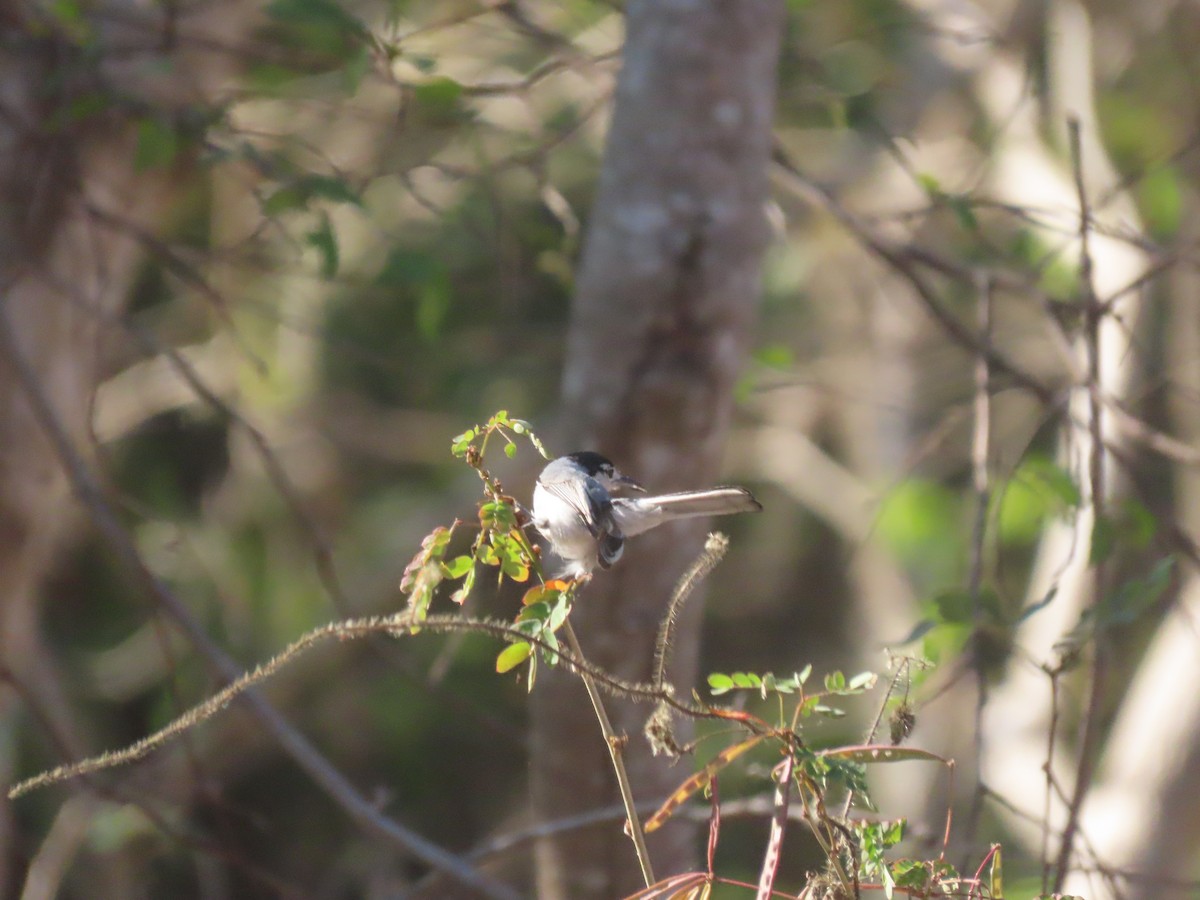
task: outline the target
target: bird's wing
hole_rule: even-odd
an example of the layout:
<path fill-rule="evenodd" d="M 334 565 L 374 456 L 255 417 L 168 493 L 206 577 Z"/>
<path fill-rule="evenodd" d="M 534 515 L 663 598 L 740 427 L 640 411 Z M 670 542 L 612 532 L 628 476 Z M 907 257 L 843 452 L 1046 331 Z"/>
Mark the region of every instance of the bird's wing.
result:
<path fill-rule="evenodd" d="M 542 480 L 542 486 L 576 512 L 580 520 L 594 537 L 598 537 L 602 532 L 607 532 L 617 529 L 611 515 L 612 502 L 605 488 L 592 478 L 581 479 L 572 477 L 559 480 Z"/>

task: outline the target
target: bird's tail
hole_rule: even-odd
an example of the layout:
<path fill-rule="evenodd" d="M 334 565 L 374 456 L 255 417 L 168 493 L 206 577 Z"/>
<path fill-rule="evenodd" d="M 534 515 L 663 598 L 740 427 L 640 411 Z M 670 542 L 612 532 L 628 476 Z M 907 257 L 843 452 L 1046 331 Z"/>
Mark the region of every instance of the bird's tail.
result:
<path fill-rule="evenodd" d="M 613 514 L 625 537 L 635 536 L 665 522 L 684 518 L 717 516 L 761 511 L 762 507 L 749 491 L 744 488 L 731 486 L 722 486 L 704 490 L 688 491 L 648 497 L 624 498 L 614 501 Z"/>
<path fill-rule="evenodd" d="M 704 490 L 682 492 L 655 496 L 649 500 L 660 507 L 672 518 L 722 515 L 762 511 L 761 505 L 746 488 L 723 486 Z"/>

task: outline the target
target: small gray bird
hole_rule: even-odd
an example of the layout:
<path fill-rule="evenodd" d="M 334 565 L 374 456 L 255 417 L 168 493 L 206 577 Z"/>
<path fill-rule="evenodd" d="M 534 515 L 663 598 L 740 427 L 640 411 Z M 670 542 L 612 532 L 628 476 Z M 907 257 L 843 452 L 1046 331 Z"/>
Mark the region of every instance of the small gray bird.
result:
<path fill-rule="evenodd" d="M 608 568 L 620 558 L 626 538 L 638 535 L 661 524 L 678 519 L 760 511 L 762 507 L 745 488 L 729 486 L 644 497 L 619 497 L 611 493 L 623 488 L 639 492 L 645 491 L 635 480 L 619 472 L 610 460 L 595 452 L 583 451 L 558 458 L 547 465 L 539 477 L 533 495 L 532 522 L 548 542 L 551 550 L 565 563 L 560 575 L 579 578 L 588 576 L 597 566 Z"/>

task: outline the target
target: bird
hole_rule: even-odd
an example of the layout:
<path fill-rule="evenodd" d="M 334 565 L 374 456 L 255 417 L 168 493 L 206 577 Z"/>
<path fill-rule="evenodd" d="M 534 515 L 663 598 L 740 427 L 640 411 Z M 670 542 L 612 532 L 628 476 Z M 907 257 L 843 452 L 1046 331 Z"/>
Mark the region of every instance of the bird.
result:
<path fill-rule="evenodd" d="M 626 540 L 672 520 L 762 511 L 761 504 L 744 487 L 726 486 L 641 497 L 616 496 L 622 489 L 645 494 L 645 490 L 636 480 L 620 472 L 609 459 L 594 451 L 580 451 L 556 458 L 543 469 L 534 488 L 531 520 L 554 554 L 563 561 L 563 569 L 557 576 L 586 580 L 597 567 L 608 569 L 621 558 Z"/>

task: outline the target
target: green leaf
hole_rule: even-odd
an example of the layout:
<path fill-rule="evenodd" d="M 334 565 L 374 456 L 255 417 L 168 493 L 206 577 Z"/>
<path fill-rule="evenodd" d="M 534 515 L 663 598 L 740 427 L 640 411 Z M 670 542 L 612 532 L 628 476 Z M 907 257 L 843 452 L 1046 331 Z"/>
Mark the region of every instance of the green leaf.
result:
<path fill-rule="evenodd" d="M 929 882 L 929 872 L 924 862 L 920 860 L 908 859 L 893 861 L 890 867 L 895 882 L 898 886 L 915 889 L 924 888 Z"/>
<path fill-rule="evenodd" d="M 844 675 L 839 669 L 825 675 L 824 684 L 826 690 L 832 692 L 839 692 L 845 690 L 846 686 L 846 680 Z"/>
<path fill-rule="evenodd" d="M 713 695 L 720 695 L 728 692 L 735 687 L 733 678 L 728 675 L 720 673 L 712 673 L 708 675 L 707 680 L 710 690 Z"/>
<path fill-rule="evenodd" d="M 511 644 L 497 655 L 495 666 L 496 673 L 504 674 L 518 666 L 531 656 L 532 648 L 529 643 L 522 641 Z"/>
<path fill-rule="evenodd" d="M 960 225 L 964 230 L 975 232 L 979 231 L 979 224 L 974 212 L 972 204 L 969 198 L 963 195 L 954 194 L 946 197 L 947 204 L 954 214 Z"/>
<path fill-rule="evenodd" d="M 498 532 L 507 532 L 516 527 L 516 513 L 512 505 L 503 501 L 487 501 L 480 505 L 479 516 L 482 526 Z M 507 540 L 506 536 L 501 540 Z"/>
<path fill-rule="evenodd" d="M 960 588 L 953 588 L 940 593 L 934 598 L 933 603 L 941 622 L 953 624 L 967 624 L 973 621 L 974 615 L 972 598 L 969 592 Z"/>
<path fill-rule="evenodd" d="M 515 458 L 517 450 L 515 443 L 509 443 L 505 444 L 504 451 L 508 458 Z"/>
<path fill-rule="evenodd" d="M 295 186 L 285 186 L 277 190 L 265 199 L 262 204 L 263 214 L 268 217 L 274 217 L 284 212 L 305 209 L 308 201 L 308 196 Z"/>
<path fill-rule="evenodd" d="M 1151 169 L 1143 174 L 1137 189 L 1141 207 L 1152 232 L 1160 240 L 1172 238 L 1178 231 L 1184 207 L 1183 197 L 1178 171 L 1172 165 L 1162 165 Z"/>
<path fill-rule="evenodd" d="M 410 573 L 414 575 L 423 567 L 432 562 L 438 562 L 444 555 L 451 538 L 453 529 L 442 527 L 438 527 L 423 539 L 420 549 L 406 568 L 401 580 L 400 589 L 403 593 L 409 591 L 412 580 Z"/>
<path fill-rule="evenodd" d="M 864 671 L 852 677 L 848 684 L 847 689 L 851 691 L 857 691 L 866 689 L 874 685 L 877 680 L 876 673 L 869 671 Z"/>
<path fill-rule="evenodd" d="M 550 605 L 543 601 L 537 601 L 522 608 L 517 617 L 517 622 L 531 620 L 541 622 L 545 622 L 549 618 L 551 611 Z"/>
<path fill-rule="evenodd" d="M 1082 494 L 1070 472 L 1047 458 L 1041 457 L 1032 457 L 1022 467 L 1018 475 L 1035 480 L 1049 491 L 1066 506 L 1076 508 L 1082 504 Z"/>
<path fill-rule="evenodd" d="M 460 458 L 465 456 L 468 448 L 477 435 L 477 429 L 471 428 L 452 439 L 452 451 L 453 455 Z"/>
<path fill-rule="evenodd" d="M 334 278 L 338 271 L 340 263 L 340 254 L 337 239 L 332 227 L 328 214 L 322 212 L 318 227 L 313 231 L 306 235 L 305 241 L 320 253 L 321 257 L 320 275 L 326 280 Z"/>
<path fill-rule="evenodd" d="M 811 708 L 811 712 L 830 718 L 841 718 L 846 715 L 845 711 L 838 708 L 818 703 Z"/>
<path fill-rule="evenodd" d="M 769 672 L 762 675 L 762 682 L 760 686 L 761 696 L 765 699 L 768 693 L 775 691 L 777 682 L 773 674 Z"/>
<path fill-rule="evenodd" d="M 1077 509 L 1081 502 L 1081 493 L 1070 473 L 1046 457 L 1034 455 L 1027 458 L 1008 481 L 999 497 L 998 532 L 1002 541 L 1013 543 L 1030 543 L 1036 540 L 1046 519 L 1067 510 Z"/>
<path fill-rule="evenodd" d="M 169 167 L 176 159 L 179 149 L 179 139 L 175 129 L 159 120 L 152 118 L 146 118 L 139 121 L 137 127 L 137 140 L 133 162 L 135 170 L 139 172 L 154 169 Z"/>
<path fill-rule="evenodd" d="M 812 664 L 808 663 L 799 673 L 794 674 L 798 684 L 802 685 L 806 683 L 812 672 L 813 668 Z"/>
<path fill-rule="evenodd" d="M 552 607 L 551 615 L 547 623 L 547 627 L 551 633 L 547 637 L 553 637 L 553 632 L 560 628 L 567 618 L 571 610 L 571 602 L 569 596 L 564 595 L 560 595 L 554 603 Z"/>
<path fill-rule="evenodd" d="M 358 194 L 350 185 L 340 178 L 320 175 L 309 175 L 302 179 L 299 183 L 309 196 L 341 203 L 345 203 L 361 207 L 362 201 Z"/>
<path fill-rule="evenodd" d="M 505 557 L 501 562 L 501 571 L 503 575 L 518 583 L 523 583 L 529 579 L 530 575 L 530 568 L 528 564 Z"/>
<path fill-rule="evenodd" d="M 266 199 L 261 206 L 265 216 L 272 217 L 287 212 L 307 209 L 310 202 L 314 199 L 321 199 L 339 203 L 346 203 L 361 207 L 361 200 L 351 187 L 341 179 L 320 175 L 309 175 L 284 184 Z"/>
<path fill-rule="evenodd" d="M 552 604 L 558 601 L 562 594 L 562 592 L 556 588 L 543 584 L 538 584 L 526 591 L 521 601 L 523 605 L 528 605 L 539 601 Z"/>
<path fill-rule="evenodd" d="M 475 582 L 477 569 L 474 566 L 468 569 L 460 587 L 451 594 L 451 601 L 461 606 L 465 602 L 473 588 Z"/>
<path fill-rule="evenodd" d="M 340 5 L 332 0 L 274 0 L 265 7 L 267 15 L 277 20 L 293 22 L 303 21 L 352 30 L 363 30 L 363 25 Z"/>
<path fill-rule="evenodd" d="M 473 556 L 467 555 L 460 555 L 452 560 L 448 563 L 443 563 L 443 570 L 447 578 L 456 579 L 461 578 L 471 570 L 475 561 Z"/>
<path fill-rule="evenodd" d="M 888 900 L 892 900 L 894 895 L 895 883 L 892 874 L 886 865 L 880 866 L 880 876 L 885 896 Z"/>
<path fill-rule="evenodd" d="M 444 270 L 439 270 L 418 286 L 416 292 L 415 322 L 418 333 L 427 341 L 432 342 L 441 335 L 451 307 L 451 287 L 448 274 Z"/>
<path fill-rule="evenodd" d="M 754 360 L 765 367 L 777 369 L 787 369 L 794 365 L 794 355 L 790 348 L 781 344 L 770 344 L 762 347 L 754 352 Z"/>

